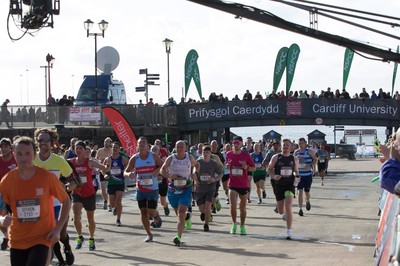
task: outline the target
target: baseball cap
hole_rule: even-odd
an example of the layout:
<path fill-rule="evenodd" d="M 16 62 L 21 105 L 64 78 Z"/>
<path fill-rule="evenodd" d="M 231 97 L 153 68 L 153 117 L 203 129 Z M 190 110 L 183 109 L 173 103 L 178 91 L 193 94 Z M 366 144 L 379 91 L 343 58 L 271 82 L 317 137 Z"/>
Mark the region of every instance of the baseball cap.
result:
<path fill-rule="evenodd" d="M 5 137 L 0 140 L 0 145 L 5 144 L 6 144 L 11 146 L 12 144 L 11 140 L 9 138 L 5 138 Z"/>

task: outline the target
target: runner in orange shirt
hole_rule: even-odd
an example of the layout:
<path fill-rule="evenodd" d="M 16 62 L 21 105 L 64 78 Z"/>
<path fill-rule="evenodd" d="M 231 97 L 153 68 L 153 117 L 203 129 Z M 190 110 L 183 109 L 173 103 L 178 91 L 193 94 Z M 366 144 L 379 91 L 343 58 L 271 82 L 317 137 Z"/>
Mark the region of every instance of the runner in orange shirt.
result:
<path fill-rule="evenodd" d="M 33 165 L 33 160 L 36 154 L 35 144 L 31 138 L 27 137 L 19 137 L 15 143 L 15 156 L 18 166 L 3 177 L 0 183 L 0 193 L 5 203 L 11 206 L 12 216 L 0 216 L 0 226 L 10 226 L 10 257 L 11 265 L 46 265 L 52 243 L 59 241 L 62 228 L 68 217 L 69 210 L 71 205 L 70 200 L 62 185 L 54 174 L 40 167 Z M 53 197 L 59 199 L 62 204 L 59 221 L 56 225 L 54 217 L 54 209 L 48 207 L 53 205 Z"/>

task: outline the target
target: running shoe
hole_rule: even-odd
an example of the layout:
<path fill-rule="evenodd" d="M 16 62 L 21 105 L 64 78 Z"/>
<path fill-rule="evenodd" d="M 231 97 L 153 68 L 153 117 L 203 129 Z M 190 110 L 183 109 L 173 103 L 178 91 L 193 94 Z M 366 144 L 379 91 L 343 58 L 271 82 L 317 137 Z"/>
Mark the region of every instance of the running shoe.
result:
<path fill-rule="evenodd" d="M 195 206 L 196 204 L 195 200 L 192 200 L 192 206 Z"/>
<path fill-rule="evenodd" d="M 154 218 L 154 223 L 153 221 L 154 225 L 154 228 L 161 228 L 162 224 L 162 220 L 159 214 L 155 217 Z"/>
<path fill-rule="evenodd" d="M 250 203 L 252 202 L 250 198 L 248 198 L 247 202 Z"/>
<path fill-rule="evenodd" d="M 94 238 L 89 238 L 89 249 L 90 251 L 94 251 L 96 249 L 95 242 Z"/>
<path fill-rule="evenodd" d="M 116 226 L 120 227 L 122 225 L 120 220 L 117 219 L 116 222 Z"/>
<path fill-rule="evenodd" d="M 286 213 L 282 215 L 282 217 L 283 221 L 286 221 Z"/>
<path fill-rule="evenodd" d="M 237 228 L 237 224 L 235 223 L 233 224 L 232 224 L 230 232 L 230 234 L 236 234 Z"/>
<path fill-rule="evenodd" d="M 186 212 L 186 215 L 185 220 L 189 220 L 191 217 L 191 213 L 190 212 Z"/>
<path fill-rule="evenodd" d="M 67 263 L 63 261 L 64 262 L 58 262 L 57 261 L 56 266 L 66 266 L 67 264 Z"/>
<path fill-rule="evenodd" d="M 74 256 L 71 249 L 70 248 L 68 249 L 69 248 L 64 248 L 64 251 L 66 259 L 66 265 L 72 265 L 74 262 Z"/>
<path fill-rule="evenodd" d="M 153 235 L 149 235 L 145 238 L 144 242 L 153 242 Z"/>
<path fill-rule="evenodd" d="M 6 250 L 8 247 L 8 239 L 7 238 L 3 238 L 3 240 L 1 244 L 1 250 Z"/>
<path fill-rule="evenodd" d="M 170 213 L 170 209 L 169 211 L 168 204 L 165 208 L 164 206 L 164 213 L 167 217 Z"/>
<path fill-rule="evenodd" d="M 306 203 L 306 210 L 309 211 L 310 211 L 311 207 L 311 205 L 309 201 L 307 202 Z"/>
<path fill-rule="evenodd" d="M 286 238 L 288 240 L 292 240 L 292 234 L 291 229 L 287 229 Z"/>
<path fill-rule="evenodd" d="M 212 222 L 213 220 L 213 215 L 210 215 L 210 220 L 208 221 Z"/>
<path fill-rule="evenodd" d="M 219 212 L 220 211 L 222 206 L 221 205 L 219 198 L 216 199 L 216 205 L 215 203 L 216 207 L 216 210 Z"/>
<path fill-rule="evenodd" d="M 212 206 L 212 213 L 215 214 L 217 213 L 217 211 L 215 206 Z"/>
<path fill-rule="evenodd" d="M 264 191 L 262 192 L 262 196 L 265 200 L 267 196 L 266 191 Z"/>
<path fill-rule="evenodd" d="M 174 244 L 179 247 L 181 244 L 181 236 L 177 235 L 173 240 Z"/>
<path fill-rule="evenodd" d="M 241 225 L 240 228 L 240 235 L 247 235 L 245 226 L 243 225 Z"/>
<path fill-rule="evenodd" d="M 299 216 L 304 216 L 303 210 L 301 208 L 298 213 Z"/>
<path fill-rule="evenodd" d="M 262 199 L 260 198 L 257 203 L 258 205 L 262 203 Z"/>
<path fill-rule="evenodd" d="M 76 238 L 76 244 L 75 249 L 81 249 L 82 245 L 84 241 L 84 238 L 81 234 L 81 236 L 78 236 L 77 240 Z"/>
<path fill-rule="evenodd" d="M 190 219 L 189 219 L 185 221 L 185 228 L 189 230 L 190 229 L 191 229 L 192 224 Z"/>
<path fill-rule="evenodd" d="M 103 209 L 106 210 L 107 208 L 107 201 L 104 201 L 103 205 Z"/>
<path fill-rule="evenodd" d="M 229 205 L 229 198 L 226 199 L 226 204 Z"/>
<path fill-rule="evenodd" d="M 205 221 L 205 213 L 201 213 L 200 216 L 201 221 Z"/>
<path fill-rule="evenodd" d="M 275 213 L 279 213 L 278 212 L 277 206 L 274 210 Z"/>
<path fill-rule="evenodd" d="M 207 232 L 209 231 L 209 225 L 208 224 L 204 224 L 203 229 L 206 233 Z"/>
<path fill-rule="evenodd" d="M 113 211 L 113 215 L 116 216 L 117 214 L 116 208 L 114 208 Z"/>

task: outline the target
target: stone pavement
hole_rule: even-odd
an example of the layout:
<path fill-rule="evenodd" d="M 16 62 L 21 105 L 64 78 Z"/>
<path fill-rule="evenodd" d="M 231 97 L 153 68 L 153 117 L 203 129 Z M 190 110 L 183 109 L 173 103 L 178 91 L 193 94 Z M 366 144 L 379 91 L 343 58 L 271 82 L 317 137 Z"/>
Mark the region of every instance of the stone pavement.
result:
<path fill-rule="evenodd" d="M 122 227 L 115 227 L 115 216 L 101 208 L 102 203 L 99 196 L 95 218 L 98 226 L 95 233 L 97 251 L 88 251 L 87 240 L 81 250 L 74 250 L 77 265 L 210 265 L 369 265 L 373 264 L 374 243 L 379 219 L 377 215 L 379 191 L 379 184 L 370 182 L 378 173 L 380 165 L 376 159 L 362 159 L 354 161 L 343 159 L 335 159 L 330 162 L 329 173 L 323 187 L 318 177 L 314 178 L 311 200 L 312 208 L 310 212 L 305 211 L 304 217 L 297 216 L 297 201 L 293 207 L 294 216 L 293 228 L 294 240 L 285 240 L 285 223 L 280 216 L 273 211 L 275 204 L 271 187 L 267 184 L 268 198 L 260 205 L 256 204 L 255 189 L 252 190 L 252 203 L 248 205 L 248 217 L 246 221 L 248 235 L 244 236 L 229 234 L 231 224 L 229 206 L 225 204 L 225 196 L 221 195 L 222 210 L 214 216 L 214 221 L 210 225 L 210 232 L 204 232 L 197 207 L 193 207 L 192 230 L 186 230 L 182 238 L 184 242 L 180 248 L 174 246 L 172 241 L 176 234 L 176 218 L 173 212 L 167 218 L 163 213 L 162 208 L 159 208 L 163 221 L 162 229 L 153 229 L 154 243 L 144 243 L 145 234 L 141 224 L 139 211 L 134 196 L 134 188 L 129 188 L 123 199 Z M 9 253 L 2 251 L 0 255 L 0 265 L 9 265 Z M 70 221 L 69 230 L 72 246 L 76 235 L 72 223 Z M 83 229 L 87 239 L 87 228 Z M 52 265 L 57 264 L 53 260 Z"/>

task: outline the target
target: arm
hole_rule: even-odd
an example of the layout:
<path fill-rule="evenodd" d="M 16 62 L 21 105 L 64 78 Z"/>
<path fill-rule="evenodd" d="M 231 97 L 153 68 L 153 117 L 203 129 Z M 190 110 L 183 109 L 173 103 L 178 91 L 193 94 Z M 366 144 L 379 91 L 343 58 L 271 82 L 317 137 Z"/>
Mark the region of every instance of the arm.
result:
<path fill-rule="evenodd" d="M 279 175 L 275 175 L 274 168 L 277 161 L 278 155 L 279 154 L 276 154 L 272 157 L 267 169 L 268 173 L 271 178 L 271 179 L 279 181 L 278 180 L 282 177 Z"/>
<path fill-rule="evenodd" d="M 59 241 L 60 239 L 60 233 L 64 225 L 68 218 L 71 207 L 71 202 L 69 197 L 68 196 L 61 202 L 62 206 L 61 207 L 59 219 L 57 223 L 56 222 L 56 227 L 51 230 L 47 236 L 47 239 L 52 241 L 54 243 Z"/>
<path fill-rule="evenodd" d="M 91 169 L 96 168 L 97 168 L 103 171 L 103 172 L 107 172 L 111 169 L 108 166 L 100 163 L 96 160 L 92 159 L 89 159 L 89 163 L 88 164 Z"/>
<path fill-rule="evenodd" d="M 133 178 L 134 174 L 134 173 L 136 158 L 137 157 L 133 156 L 129 159 L 127 166 L 124 171 L 124 177 L 127 178 Z"/>
<path fill-rule="evenodd" d="M 174 179 L 176 178 L 176 174 L 172 175 L 169 173 L 169 169 L 171 164 L 172 158 L 172 156 L 169 156 L 163 164 L 160 170 L 161 175 L 168 178 L 169 180 Z"/>

